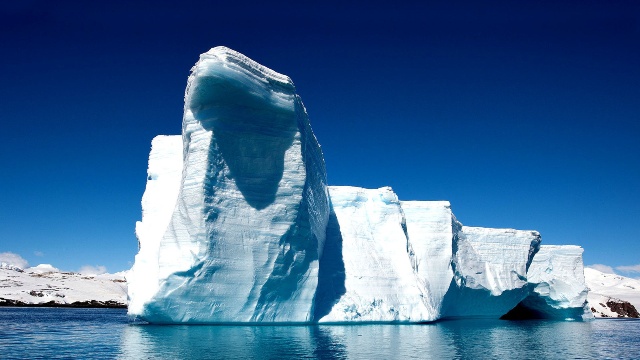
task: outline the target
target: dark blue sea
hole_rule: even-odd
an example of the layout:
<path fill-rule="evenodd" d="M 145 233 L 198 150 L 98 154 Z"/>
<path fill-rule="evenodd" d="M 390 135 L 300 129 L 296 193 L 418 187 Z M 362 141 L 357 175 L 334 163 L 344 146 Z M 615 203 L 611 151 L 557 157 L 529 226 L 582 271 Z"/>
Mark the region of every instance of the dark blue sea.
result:
<path fill-rule="evenodd" d="M 130 323 L 125 310 L 117 309 L 4 308 L 0 308 L 0 359 L 270 359 L 492 359 L 640 359 L 640 321 L 604 319 L 587 322 L 473 320 L 452 320 L 423 325 L 288 326 L 157 326 Z"/>

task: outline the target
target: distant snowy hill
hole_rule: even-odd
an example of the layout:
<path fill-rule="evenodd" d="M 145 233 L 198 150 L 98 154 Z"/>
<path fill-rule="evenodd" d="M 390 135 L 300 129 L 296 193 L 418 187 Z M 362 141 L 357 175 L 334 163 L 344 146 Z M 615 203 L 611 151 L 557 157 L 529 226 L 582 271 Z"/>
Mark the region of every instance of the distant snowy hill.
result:
<path fill-rule="evenodd" d="M 638 310 L 640 310 L 640 280 L 629 278 L 615 274 L 610 274 L 601 272 L 592 268 L 584 268 L 585 279 L 589 288 L 588 299 L 589 305 L 596 317 L 638 317 Z"/>
<path fill-rule="evenodd" d="M 102 307 L 126 307 L 127 301 L 127 286 L 123 274 L 84 275 L 79 273 L 61 272 L 50 265 L 45 264 L 23 270 L 18 267 L 3 263 L 0 267 L 0 306 L 37 306 Z"/>

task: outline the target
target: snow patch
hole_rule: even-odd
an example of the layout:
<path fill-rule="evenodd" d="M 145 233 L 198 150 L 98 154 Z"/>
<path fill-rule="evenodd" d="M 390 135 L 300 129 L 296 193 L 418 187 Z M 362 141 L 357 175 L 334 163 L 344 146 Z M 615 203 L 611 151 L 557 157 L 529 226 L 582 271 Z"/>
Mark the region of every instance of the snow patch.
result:
<path fill-rule="evenodd" d="M 107 270 L 105 266 L 96 265 L 98 266 L 96 266 L 86 265 L 81 267 L 78 271 L 78 273 L 85 275 L 101 275 L 107 273 Z"/>
<path fill-rule="evenodd" d="M 27 272 L 36 273 L 59 272 L 61 271 L 59 269 L 54 267 L 50 264 L 40 264 L 35 267 L 31 267 L 24 270 Z"/>
<path fill-rule="evenodd" d="M 599 271 L 603 273 L 614 274 L 616 274 L 615 273 L 614 269 L 610 266 L 602 264 L 591 264 L 593 265 L 588 265 L 587 267 L 598 270 Z"/>

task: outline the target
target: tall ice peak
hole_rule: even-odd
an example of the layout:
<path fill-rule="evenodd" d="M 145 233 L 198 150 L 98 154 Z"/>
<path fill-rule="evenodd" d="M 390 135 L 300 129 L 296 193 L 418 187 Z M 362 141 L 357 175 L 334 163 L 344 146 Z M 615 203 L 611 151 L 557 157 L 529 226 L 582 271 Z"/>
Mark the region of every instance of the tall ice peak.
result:
<path fill-rule="evenodd" d="M 185 97 L 181 153 L 169 138 L 156 138 L 150 157 L 149 175 L 143 203 L 143 221 L 136 229 L 141 248 L 129 278 L 129 313 L 153 322 L 169 323 L 254 322 L 311 322 L 318 272 L 318 262 L 322 253 L 329 213 L 329 204 L 323 155 L 309 124 L 307 114 L 290 79 L 228 48 L 217 47 L 200 56 L 189 77 Z M 157 166 L 156 161 L 163 158 L 172 165 L 165 167 Z M 162 201 L 151 200 L 162 196 Z"/>

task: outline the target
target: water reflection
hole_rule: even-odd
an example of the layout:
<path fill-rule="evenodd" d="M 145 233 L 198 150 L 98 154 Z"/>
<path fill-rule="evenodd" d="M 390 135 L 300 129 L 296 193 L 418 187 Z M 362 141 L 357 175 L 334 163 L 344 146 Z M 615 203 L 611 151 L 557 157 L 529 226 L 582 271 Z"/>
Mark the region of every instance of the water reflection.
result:
<path fill-rule="evenodd" d="M 444 321 L 428 325 L 282 326 L 156 326 L 127 324 L 126 311 L 115 309 L 56 309 L 0 308 L 0 359 L 104 358 L 139 359 L 396 359 L 620 359 L 640 359 L 640 320 L 599 320 L 588 322 L 468 320 Z"/>
<path fill-rule="evenodd" d="M 171 326 L 127 325 L 122 333 L 119 358 L 128 359 L 160 358 L 167 359 L 283 359 L 287 358 L 346 359 L 412 358 L 427 359 L 549 359 L 637 358 L 640 354 L 639 347 L 640 321 L 626 326 L 614 322 L 606 323 L 602 321 L 585 322 L 472 320 L 454 320 L 425 325 L 364 325 L 342 326 Z M 627 329 L 626 333 L 621 333 L 620 329 Z"/>
<path fill-rule="evenodd" d="M 391 325 L 331 326 L 173 326 L 129 325 L 123 331 L 121 341 L 120 358 L 125 359 L 155 358 L 160 357 L 167 359 L 202 358 L 213 359 L 245 359 L 258 358 L 271 359 L 294 358 L 339 359 L 366 358 L 395 358 L 401 356 L 425 358 L 453 358 L 457 353 L 453 339 L 447 335 L 442 326 L 436 325 Z"/>
<path fill-rule="evenodd" d="M 126 327 L 122 335 L 120 357 L 124 359 L 156 358 L 171 359 L 194 359 L 198 358 L 215 359 L 250 359 L 254 358 L 271 359 L 311 357 L 326 358 L 342 358 L 340 354 L 341 349 L 340 344 L 336 346 L 326 332 L 317 327 L 295 326 L 171 326 L 131 325 Z"/>
<path fill-rule="evenodd" d="M 451 340 L 443 336 L 442 328 L 437 325 L 365 325 L 361 326 L 329 326 L 320 328 L 329 334 L 333 344 L 339 344 L 343 350 L 341 354 L 343 358 L 354 359 L 403 358 L 452 358 L 455 353 L 455 349 Z"/>
<path fill-rule="evenodd" d="M 591 323 L 575 322 L 537 321 L 462 320 L 444 321 L 438 324 L 443 330 L 445 338 L 451 338 L 455 347 L 455 358 L 519 359 L 578 358 L 591 358 L 589 340 L 593 331 Z"/>

